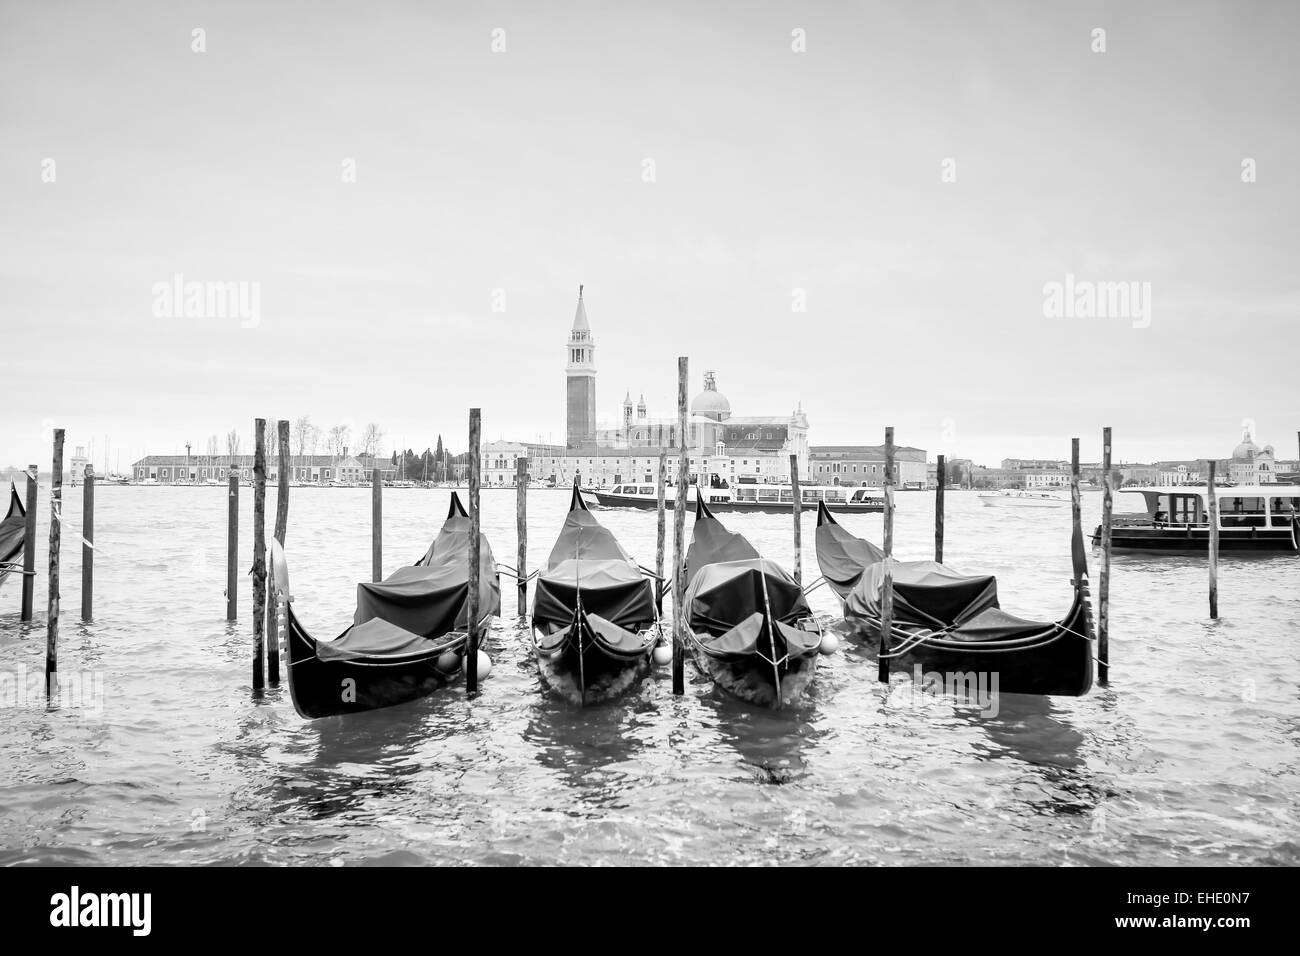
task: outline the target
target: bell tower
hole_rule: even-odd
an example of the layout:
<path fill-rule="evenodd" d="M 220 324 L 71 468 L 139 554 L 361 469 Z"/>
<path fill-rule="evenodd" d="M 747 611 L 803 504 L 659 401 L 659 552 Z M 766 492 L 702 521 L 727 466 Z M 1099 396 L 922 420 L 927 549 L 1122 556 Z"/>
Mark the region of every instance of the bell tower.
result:
<path fill-rule="evenodd" d="M 567 391 L 566 414 L 566 445 L 569 450 L 594 444 L 596 437 L 596 416 L 594 344 L 583 301 L 583 286 L 580 285 L 576 313 L 567 343 L 566 382 Z"/>

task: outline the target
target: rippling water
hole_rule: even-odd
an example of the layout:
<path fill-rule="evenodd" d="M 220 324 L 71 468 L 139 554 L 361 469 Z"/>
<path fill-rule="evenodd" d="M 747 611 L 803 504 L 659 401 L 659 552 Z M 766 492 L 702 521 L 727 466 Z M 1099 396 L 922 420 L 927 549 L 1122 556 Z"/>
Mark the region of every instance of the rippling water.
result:
<path fill-rule="evenodd" d="M 982 717 L 976 704 L 913 694 L 910 677 L 897 673 L 889 689 L 875 682 L 875 666 L 850 639 L 820 664 L 812 699 L 798 712 L 766 713 L 721 698 L 687 665 L 687 695 L 674 698 L 666 668 L 622 704 L 578 710 L 544 697 L 515 611 L 513 581 L 503 579 L 504 613 L 486 641 L 495 666 L 475 700 L 454 685 L 422 701 L 370 714 L 308 722 L 295 715 L 285 686 L 256 697 L 251 690 L 251 586 L 241 578 L 241 621 L 224 622 L 225 496 L 221 488 L 101 487 L 97 494 L 96 620 L 79 622 L 80 548 L 64 537 L 60 672 L 69 691 L 80 677 L 85 697 L 48 710 L 43 696 L 22 694 L 23 669 L 39 683 L 45 639 L 47 513 L 40 516 L 36 623 L 19 624 L 17 580 L 0 589 L 0 675 L 9 675 L 0 716 L 0 863 L 309 863 L 313 864 L 454 863 L 1300 863 L 1300 704 L 1295 643 L 1300 627 L 1300 558 L 1225 558 L 1220 570 L 1221 621 L 1208 621 L 1203 559 L 1117 556 L 1112 581 L 1112 684 L 1082 699 L 1003 698 L 997 717 Z M 1027 617 L 1056 618 L 1069 606 L 1069 511 L 984 509 L 970 492 L 948 496 L 946 562 L 998 574 L 1003 606 Z M 291 493 L 288 551 L 297 612 L 315 634 L 332 637 L 350 621 L 357 581 L 369 578 L 369 490 L 295 489 Z M 386 490 L 384 542 L 386 570 L 422 555 L 446 512 L 448 491 Z M 900 493 L 896 553 L 903 558 L 932 557 L 932 494 Z M 568 504 L 567 492 L 531 493 L 529 567 L 545 560 Z M 792 562 L 791 519 L 786 515 L 724 515 L 770 557 Z M 652 512 L 602 511 L 599 516 L 643 565 L 654 562 L 655 527 Z M 514 492 L 483 494 L 484 524 L 499 561 L 515 563 Z M 837 599 L 823 587 L 812 594 L 813 608 L 842 630 Z M 804 577 L 815 577 L 814 515 L 804 516 Z M 843 516 L 847 528 L 880 542 L 881 517 Z M 251 554 L 251 489 L 244 488 L 241 552 Z M 80 528 L 80 489 L 64 489 L 69 528 Z M 1100 494 L 1084 497 L 1085 527 L 1099 521 Z"/>

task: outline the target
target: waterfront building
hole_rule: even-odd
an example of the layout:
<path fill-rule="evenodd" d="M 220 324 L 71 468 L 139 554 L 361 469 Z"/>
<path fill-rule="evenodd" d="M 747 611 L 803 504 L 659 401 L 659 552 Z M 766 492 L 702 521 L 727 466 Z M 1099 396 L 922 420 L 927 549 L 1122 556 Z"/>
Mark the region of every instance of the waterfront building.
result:
<path fill-rule="evenodd" d="M 1068 470 L 1050 470 L 1048 471 L 1032 471 L 1023 473 L 1023 487 L 1027 490 L 1046 490 L 1066 488 L 1070 487 L 1072 482 L 1072 472 Z"/>
<path fill-rule="evenodd" d="M 1276 465 L 1273 445 L 1267 445 L 1261 448 L 1255 443 L 1249 429 L 1243 432 L 1242 441 L 1234 448 L 1231 459 L 1228 463 L 1228 471 L 1230 479 L 1234 484 L 1249 485 L 1276 483 Z"/>
<path fill-rule="evenodd" d="M 70 476 L 71 484 L 73 487 L 80 485 L 84 477 L 85 467 L 89 463 L 89 459 L 86 454 L 84 446 L 75 446 L 75 452 L 71 458 L 70 465 Z"/>
<path fill-rule="evenodd" d="M 812 483 L 828 485 L 854 485 L 883 486 L 885 474 L 885 449 L 883 445 L 837 445 L 833 446 L 814 446 L 810 449 L 808 477 Z M 898 488 L 926 488 L 934 474 L 927 465 L 925 450 L 909 446 L 895 446 L 894 479 Z"/>
<path fill-rule="evenodd" d="M 149 455 L 133 463 L 131 475 L 135 481 L 153 481 L 162 484 L 224 482 L 232 473 L 241 478 L 252 478 L 255 455 L 229 456 Z M 290 481 L 311 484 L 355 484 L 369 482 L 374 469 L 379 467 L 382 481 L 396 478 L 397 468 L 388 458 L 362 455 L 350 456 L 345 448 L 343 456 L 321 455 L 289 455 Z M 278 457 L 267 452 L 267 482 L 277 482 L 279 477 Z"/>
<path fill-rule="evenodd" d="M 577 477 L 585 487 L 611 487 L 626 480 L 649 482 L 656 480 L 660 451 L 668 452 L 670 481 L 674 480 L 683 441 L 688 449 L 688 465 L 695 480 L 714 474 L 730 483 L 744 477 L 762 482 L 788 481 L 790 455 L 796 455 L 801 474 L 808 475 L 808 419 L 800 406 L 785 416 L 733 416 L 729 400 L 718 389 L 716 372 L 709 370 L 704 373 L 704 388 L 691 402 L 684 436 L 677 416 L 651 417 L 642 392 L 635 404 L 628 388 L 616 419 L 597 424 L 595 345 L 581 286 L 578 303 L 566 344 L 566 440 L 563 446 L 506 441 L 491 442 L 481 448 L 481 466 L 485 486 L 512 486 L 515 481 L 515 460 L 526 454 L 530 482 L 569 485 Z"/>

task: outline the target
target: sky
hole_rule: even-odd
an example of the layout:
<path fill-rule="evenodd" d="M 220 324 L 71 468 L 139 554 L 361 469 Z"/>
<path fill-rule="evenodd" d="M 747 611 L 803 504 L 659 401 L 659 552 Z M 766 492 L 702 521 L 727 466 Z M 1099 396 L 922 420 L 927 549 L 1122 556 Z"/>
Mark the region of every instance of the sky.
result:
<path fill-rule="evenodd" d="M 1004 457 L 1068 457 L 1071 436 L 1097 461 L 1102 426 L 1113 426 L 1117 461 L 1227 456 L 1248 421 L 1259 440 L 1294 458 L 1300 419 L 1299 139 L 1300 7 L 1292 2 L 935 3 L 235 2 L 0 2 L 0 465 L 50 462 L 50 428 L 126 463 L 238 428 L 248 451 L 255 416 L 383 426 L 388 446 L 465 448 L 469 407 L 482 407 L 484 439 L 564 440 L 564 345 L 581 282 L 596 343 L 598 417 L 616 419 L 624 393 L 644 394 L 652 417 L 675 413 L 677 355 L 690 356 L 692 395 L 712 368 L 736 415 L 783 415 L 802 403 L 815 444 L 878 444 L 891 424 L 900 443 L 993 465 Z M 166 307 L 157 289 L 182 282 L 241 282 L 258 291 L 256 318 Z M 1132 282 L 1140 295 L 1125 315 L 1045 314 L 1050 285 Z"/>

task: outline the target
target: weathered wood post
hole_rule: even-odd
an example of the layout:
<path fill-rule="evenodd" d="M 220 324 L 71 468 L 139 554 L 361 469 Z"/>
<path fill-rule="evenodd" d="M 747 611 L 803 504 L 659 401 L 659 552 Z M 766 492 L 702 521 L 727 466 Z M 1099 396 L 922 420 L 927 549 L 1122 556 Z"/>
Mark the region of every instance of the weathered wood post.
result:
<path fill-rule="evenodd" d="M 82 543 L 82 567 L 81 616 L 83 621 L 91 621 L 93 614 L 93 566 L 94 516 L 94 471 L 91 465 L 87 464 L 84 469 L 83 488 Z"/>
<path fill-rule="evenodd" d="M 946 473 L 946 461 L 944 455 L 937 455 L 937 480 L 935 514 L 935 563 L 942 563 L 943 559 L 945 495 Z"/>
<path fill-rule="evenodd" d="M 526 574 L 527 552 L 527 507 L 528 463 L 526 458 L 520 457 L 516 461 L 517 519 L 517 594 L 518 614 L 522 619 L 527 613 L 527 585 Z"/>
<path fill-rule="evenodd" d="M 789 457 L 792 493 L 793 533 L 794 559 L 794 576 L 796 584 L 802 587 L 802 555 L 801 522 L 802 504 L 797 455 L 792 453 Z"/>
<path fill-rule="evenodd" d="M 885 508 L 883 518 L 883 545 L 885 557 L 882 585 L 880 642 L 878 660 L 878 681 L 888 684 L 890 677 L 890 663 L 889 658 L 893 605 L 892 560 L 894 510 L 894 426 L 888 426 L 885 431 L 885 469 L 884 486 Z"/>
<path fill-rule="evenodd" d="M 277 497 L 274 536 L 282 547 L 286 539 L 289 499 L 289 421 L 280 419 L 277 426 L 278 436 Z M 267 683 L 272 686 L 278 685 L 280 677 L 279 634 L 276 594 L 273 589 L 268 589 L 267 616 Z"/>
<path fill-rule="evenodd" d="M 30 464 L 27 472 L 25 515 L 25 532 L 22 581 L 21 590 L 21 621 L 31 621 L 33 616 L 36 550 L 37 509 L 38 465 Z"/>
<path fill-rule="evenodd" d="M 255 691 L 264 688 L 264 636 L 266 581 L 265 540 L 266 445 L 266 420 L 258 417 L 255 422 L 253 530 L 252 591 L 253 644 L 254 651 L 252 685 Z"/>
<path fill-rule="evenodd" d="M 471 408 L 469 415 L 469 478 L 468 487 L 470 527 L 469 572 L 467 607 L 467 638 L 464 662 L 466 677 L 466 689 L 468 694 L 476 693 L 478 679 L 477 658 L 479 645 L 477 627 L 479 613 L 478 604 L 480 581 L 480 543 L 479 539 L 481 523 L 480 504 L 480 450 L 481 408 Z"/>
<path fill-rule="evenodd" d="M 656 582 L 656 599 L 657 611 L 661 617 L 663 609 L 665 540 L 665 511 L 667 464 L 667 449 L 661 448 L 658 464 L 657 495 L 656 505 L 657 513 L 656 559 L 655 572 L 658 578 Z"/>
<path fill-rule="evenodd" d="M 231 472 L 228 477 L 228 538 L 227 587 L 226 591 L 227 601 L 227 621 L 237 621 L 237 590 L 238 580 L 237 561 L 239 510 L 239 488 L 238 477 L 232 461 Z"/>
<path fill-rule="evenodd" d="M 1215 486 L 1216 476 L 1216 461 L 1210 461 L 1207 488 L 1207 499 L 1209 511 L 1209 530 L 1208 551 L 1209 573 L 1209 603 L 1211 619 L 1218 619 L 1217 575 L 1219 548 L 1219 529 L 1217 495 Z"/>
<path fill-rule="evenodd" d="M 674 639 L 672 669 L 673 694 L 678 695 L 684 694 L 684 666 L 686 617 L 683 606 L 686 583 L 685 518 L 690 480 L 687 427 L 688 400 L 687 395 L 688 357 L 678 357 L 678 436 L 680 449 L 678 475 L 674 508 L 674 563 L 673 586 Z M 697 489 L 697 494 L 704 493 Z"/>
<path fill-rule="evenodd" d="M 377 582 L 382 581 L 382 481 L 380 468 L 376 467 L 372 469 L 372 581 Z"/>
<path fill-rule="evenodd" d="M 62 518 L 62 485 L 64 429 L 57 427 L 54 431 L 54 448 L 51 478 L 51 507 L 48 594 L 47 647 L 45 678 L 47 699 L 55 694 L 57 686 L 57 647 L 60 605 L 60 549 Z"/>
<path fill-rule="evenodd" d="M 1101 566 L 1099 578 L 1098 639 L 1098 680 L 1101 685 L 1108 684 L 1109 659 L 1108 652 L 1109 604 L 1109 582 L 1110 578 L 1113 493 L 1111 473 L 1112 467 L 1112 427 L 1103 427 L 1103 488 L 1101 538 Z"/>
<path fill-rule="evenodd" d="M 280 419 L 277 426 L 278 434 L 278 442 L 277 503 L 274 536 L 282 547 L 285 543 L 289 506 L 289 474 L 290 470 L 289 441 L 289 421 Z"/>

